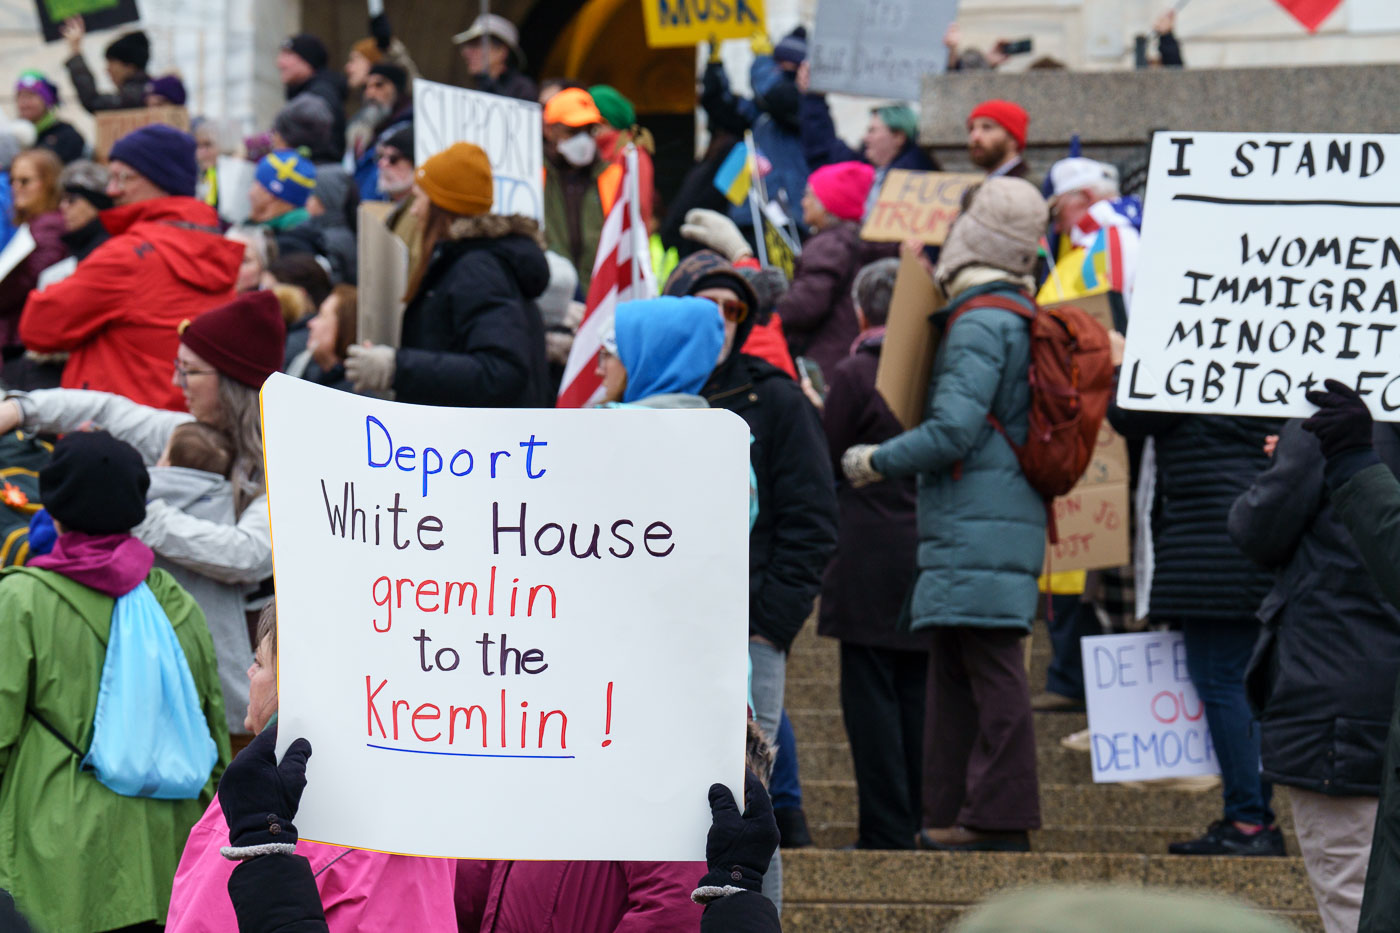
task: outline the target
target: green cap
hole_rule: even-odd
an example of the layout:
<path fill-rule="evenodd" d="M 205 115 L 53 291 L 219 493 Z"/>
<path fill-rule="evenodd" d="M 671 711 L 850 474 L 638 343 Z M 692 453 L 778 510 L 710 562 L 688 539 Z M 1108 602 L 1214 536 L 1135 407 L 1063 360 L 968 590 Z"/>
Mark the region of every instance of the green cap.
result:
<path fill-rule="evenodd" d="M 629 129 L 636 124 L 636 113 L 632 103 L 612 86 L 599 84 L 591 87 L 587 90 L 604 119 L 613 129 L 624 130 Z"/>

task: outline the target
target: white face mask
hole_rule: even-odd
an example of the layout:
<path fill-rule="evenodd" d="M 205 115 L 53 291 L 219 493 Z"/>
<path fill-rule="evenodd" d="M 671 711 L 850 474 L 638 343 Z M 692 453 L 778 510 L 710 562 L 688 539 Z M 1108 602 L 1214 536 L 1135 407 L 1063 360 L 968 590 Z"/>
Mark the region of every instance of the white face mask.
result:
<path fill-rule="evenodd" d="M 557 152 L 570 164 L 577 167 L 583 167 L 591 164 L 595 159 L 597 152 L 597 144 L 591 133 L 583 132 L 575 134 L 557 145 Z"/>

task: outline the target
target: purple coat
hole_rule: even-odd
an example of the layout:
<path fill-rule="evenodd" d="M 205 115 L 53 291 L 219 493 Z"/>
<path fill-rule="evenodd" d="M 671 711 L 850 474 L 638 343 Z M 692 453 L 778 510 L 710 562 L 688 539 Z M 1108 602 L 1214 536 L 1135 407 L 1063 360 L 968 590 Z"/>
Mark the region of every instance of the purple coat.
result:
<path fill-rule="evenodd" d="M 860 239 L 858 226 L 850 221 L 814 234 L 807 242 L 797 262 L 791 287 L 775 306 L 793 356 L 805 356 L 818 364 L 828 381 L 838 363 L 846 358 L 852 342 L 859 332 L 851 290 L 855 276 L 862 266 L 873 258 L 871 248 Z"/>
<path fill-rule="evenodd" d="M 70 252 L 62 240 L 65 228 L 61 213 L 56 210 L 41 214 L 29 222 L 30 233 L 35 241 L 35 249 L 0 282 L 0 347 L 19 346 L 18 322 L 30 293 L 36 286 L 40 273 L 49 266 L 67 257 Z"/>

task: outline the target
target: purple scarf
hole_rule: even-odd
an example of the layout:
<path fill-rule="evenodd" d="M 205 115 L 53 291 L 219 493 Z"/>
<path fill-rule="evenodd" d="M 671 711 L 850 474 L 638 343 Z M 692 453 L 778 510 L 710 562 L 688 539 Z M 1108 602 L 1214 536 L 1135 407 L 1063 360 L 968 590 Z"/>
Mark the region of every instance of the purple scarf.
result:
<path fill-rule="evenodd" d="M 114 598 L 125 595 L 145 580 L 153 567 L 154 554 L 148 546 L 129 534 L 112 534 L 96 535 L 78 531 L 68 531 L 58 537 L 52 551 L 27 561 L 29 566 L 52 571 Z"/>

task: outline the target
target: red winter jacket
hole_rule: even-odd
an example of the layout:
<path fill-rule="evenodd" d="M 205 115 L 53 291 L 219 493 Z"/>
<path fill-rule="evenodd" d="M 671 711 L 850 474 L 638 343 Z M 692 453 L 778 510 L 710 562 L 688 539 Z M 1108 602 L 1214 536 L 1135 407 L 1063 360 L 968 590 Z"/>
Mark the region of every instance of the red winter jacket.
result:
<path fill-rule="evenodd" d="M 456 895 L 458 929 L 470 933 L 531 933 L 550 931 L 573 933 L 656 933 L 660 931 L 698 931 L 702 910 L 689 896 L 706 870 L 705 862 L 515 861 L 458 861 Z"/>
<path fill-rule="evenodd" d="M 231 299 L 244 247 L 219 235 L 216 211 L 194 198 L 170 196 L 109 209 L 100 216 L 113 237 L 93 251 L 69 278 L 30 295 L 20 320 L 19 337 L 27 349 L 42 353 L 69 351 L 71 355 L 63 372 L 62 387 L 109 391 L 158 409 L 185 410 L 182 392 L 171 383 L 180 324 Z"/>

